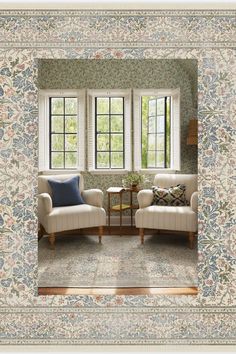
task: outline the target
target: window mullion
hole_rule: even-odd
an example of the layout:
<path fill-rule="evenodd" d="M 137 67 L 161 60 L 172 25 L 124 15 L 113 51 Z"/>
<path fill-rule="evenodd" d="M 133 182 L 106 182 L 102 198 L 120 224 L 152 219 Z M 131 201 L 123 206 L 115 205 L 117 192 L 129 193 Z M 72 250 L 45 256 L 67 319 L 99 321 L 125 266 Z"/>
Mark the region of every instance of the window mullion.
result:
<path fill-rule="evenodd" d="M 158 98 L 156 98 L 155 113 L 155 167 L 157 167 L 157 136 L 158 138 L 157 131 L 157 118 L 158 120 L 157 115 L 157 106 Z"/>
<path fill-rule="evenodd" d="M 65 97 L 63 97 L 63 114 L 64 112 L 63 121 L 63 126 L 64 140 L 64 155 L 63 153 L 64 159 L 64 163 L 63 165 L 65 170 Z"/>
<path fill-rule="evenodd" d="M 111 97 L 109 97 L 109 167 L 111 170 Z"/>
<path fill-rule="evenodd" d="M 167 112 L 167 97 L 165 97 L 164 104 L 164 165 L 165 169 L 167 167 L 166 160 L 167 152 L 166 148 L 167 150 L 166 139 L 166 129 L 167 121 L 166 123 L 167 117 L 166 118 Z"/>

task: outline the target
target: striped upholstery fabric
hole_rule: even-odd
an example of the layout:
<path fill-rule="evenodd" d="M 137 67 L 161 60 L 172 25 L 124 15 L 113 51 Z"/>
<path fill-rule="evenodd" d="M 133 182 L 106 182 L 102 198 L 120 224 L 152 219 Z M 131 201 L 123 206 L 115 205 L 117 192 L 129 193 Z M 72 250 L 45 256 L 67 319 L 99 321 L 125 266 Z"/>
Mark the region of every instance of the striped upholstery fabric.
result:
<path fill-rule="evenodd" d="M 41 175 L 38 179 L 39 200 L 38 207 L 38 214 L 39 222 L 49 234 L 69 230 L 74 230 L 82 228 L 101 226 L 106 225 L 106 212 L 102 207 L 103 199 L 103 195 L 102 191 L 98 189 L 84 190 L 83 176 L 79 174 L 65 175 Z M 51 190 L 47 180 L 50 179 L 63 180 L 80 175 L 80 190 L 84 199 L 86 204 L 58 207 L 52 207 L 51 194 Z"/>
<path fill-rule="evenodd" d="M 103 225 L 106 223 L 106 214 L 104 209 L 96 207 L 86 204 L 79 205 L 70 206 L 62 207 L 57 207 L 53 208 L 51 213 L 45 216 L 43 225 L 45 229 L 48 233 L 70 230 L 74 230 L 83 228 L 92 227 Z"/>
<path fill-rule="evenodd" d="M 137 211 L 135 217 L 136 223 L 136 227 L 140 228 L 161 229 L 166 230 L 170 230 L 194 232 L 197 230 L 197 219 L 196 214 L 191 207 L 185 206 L 159 206 L 153 205 Z"/>
<path fill-rule="evenodd" d="M 154 183 L 155 186 L 159 186 L 163 188 L 168 188 L 174 185 L 183 184 L 186 186 L 186 198 L 189 206 L 167 206 L 151 205 L 153 200 L 153 195 L 151 190 L 141 190 L 138 194 L 138 200 L 140 209 L 138 209 L 135 215 L 135 219 L 136 227 L 140 228 L 168 230 L 195 232 L 197 231 L 197 201 L 198 197 L 197 190 L 197 175 L 192 175 L 180 174 L 176 175 L 172 174 L 159 174 L 155 176 Z"/>

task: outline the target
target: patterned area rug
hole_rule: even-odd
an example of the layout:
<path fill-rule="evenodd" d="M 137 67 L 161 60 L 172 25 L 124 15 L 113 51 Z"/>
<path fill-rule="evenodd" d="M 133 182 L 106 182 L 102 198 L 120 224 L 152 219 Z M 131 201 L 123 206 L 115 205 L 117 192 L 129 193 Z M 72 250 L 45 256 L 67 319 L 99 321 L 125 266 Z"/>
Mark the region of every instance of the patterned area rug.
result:
<path fill-rule="evenodd" d="M 178 235 L 164 235 L 145 236 L 145 241 L 144 245 L 140 245 L 140 240 L 138 236 L 103 236 L 102 244 L 98 244 L 98 236 L 58 236 L 56 239 L 56 247 L 55 251 L 50 250 L 47 237 L 43 237 L 39 243 L 39 266 L 38 270 L 39 278 L 39 287 L 81 287 L 86 288 L 107 287 L 111 288 L 116 287 L 188 287 L 197 286 L 197 249 L 191 250 L 188 248 L 186 236 Z"/>

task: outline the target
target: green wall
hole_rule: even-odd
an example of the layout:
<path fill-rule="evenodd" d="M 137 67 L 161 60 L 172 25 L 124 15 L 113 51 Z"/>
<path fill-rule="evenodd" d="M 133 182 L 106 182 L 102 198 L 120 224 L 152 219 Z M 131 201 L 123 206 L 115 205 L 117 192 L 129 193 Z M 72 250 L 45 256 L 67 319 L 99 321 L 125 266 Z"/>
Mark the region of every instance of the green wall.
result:
<path fill-rule="evenodd" d="M 180 88 L 181 98 L 181 171 L 178 173 L 197 173 L 197 146 L 186 146 L 188 123 L 190 119 L 197 116 L 197 61 L 188 59 L 182 60 L 174 60 L 170 59 L 162 60 L 155 60 L 151 59 L 139 60 L 133 59 L 127 60 L 116 60 L 112 59 L 102 60 L 95 59 L 87 60 L 41 59 L 38 63 L 39 72 L 38 77 L 38 89 L 116 89 L 137 88 L 141 89 L 176 88 Z M 96 175 L 85 172 L 85 184 L 86 188 L 95 187 L 100 188 L 105 191 L 109 186 L 119 186 L 124 175 Z M 153 181 L 153 176 L 151 176 L 149 181 Z"/>

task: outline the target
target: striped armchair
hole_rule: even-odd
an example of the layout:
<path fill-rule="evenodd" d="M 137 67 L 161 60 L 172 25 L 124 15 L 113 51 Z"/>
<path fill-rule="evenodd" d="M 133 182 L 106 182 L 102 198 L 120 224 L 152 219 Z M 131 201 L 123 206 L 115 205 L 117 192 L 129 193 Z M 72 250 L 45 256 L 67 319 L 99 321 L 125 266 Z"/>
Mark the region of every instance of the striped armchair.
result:
<path fill-rule="evenodd" d="M 49 241 L 52 249 L 55 247 L 55 234 L 60 232 L 92 227 L 99 227 L 99 241 L 100 243 L 103 233 L 103 227 L 106 223 L 106 213 L 102 206 L 103 204 L 103 193 L 101 190 L 97 189 L 84 190 L 83 176 L 79 174 L 71 174 L 69 175 L 40 175 L 38 178 L 38 189 L 39 193 L 38 198 L 39 199 L 38 206 L 38 216 L 40 227 L 40 231 L 49 235 Z M 86 204 L 58 207 L 53 207 L 52 199 L 51 197 L 52 193 L 47 179 L 67 180 L 66 179 L 79 175 L 80 177 L 79 187 L 82 196 Z"/>
<path fill-rule="evenodd" d="M 188 232 L 190 248 L 193 248 L 193 242 L 196 231 L 197 233 L 198 219 L 198 203 L 197 180 L 197 175 L 185 174 L 157 174 L 154 179 L 154 186 L 166 188 L 180 184 L 184 184 L 186 187 L 186 199 L 189 205 L 183 206 L 166 206 L 152 205 L 153 198 L 153 194 L 152 190 L 145 189 L 140 191 L 137 196 L 139 205 L 139 208 L 135 215 L 135 222 L 140 234 L 142 245 L 144 242 L 144 229 L 171 230 Z"/>

